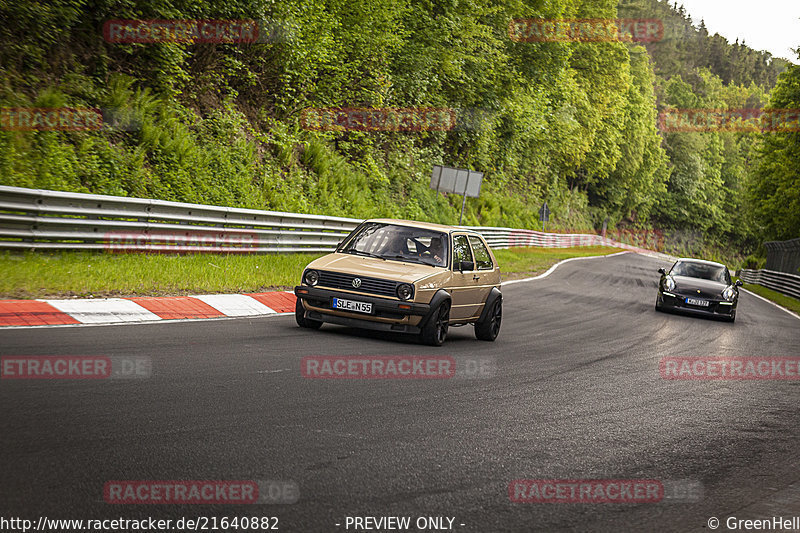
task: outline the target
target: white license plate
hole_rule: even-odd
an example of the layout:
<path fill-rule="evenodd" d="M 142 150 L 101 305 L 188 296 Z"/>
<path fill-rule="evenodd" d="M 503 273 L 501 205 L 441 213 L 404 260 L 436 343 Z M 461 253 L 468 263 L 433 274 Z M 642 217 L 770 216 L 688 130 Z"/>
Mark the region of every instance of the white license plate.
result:
<path fill-rule="evenodd" d="M 698 306 L 705 307 L 709 306 L 710 302 L 706 300 L 695 299 L 691 298 L 686 298 L 685 301 L 686 304 Z"/>
<path fill-rule="evenodd" d="M 332 304 L 332 308 L 342 310 L 371 314 L 373 309 L 373 303 L 361 302 L 337 298 L 333 298 Z"/>

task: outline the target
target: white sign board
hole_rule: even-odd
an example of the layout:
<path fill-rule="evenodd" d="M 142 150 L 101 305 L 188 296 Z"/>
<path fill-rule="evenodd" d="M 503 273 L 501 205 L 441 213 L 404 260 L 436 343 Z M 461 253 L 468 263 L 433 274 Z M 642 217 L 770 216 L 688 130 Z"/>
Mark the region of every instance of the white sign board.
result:
<path fill-rule="evenodd" d="M 441 192 L 452 193 L 473 197 L 479 197 L 480 189 L 483 176 L 483 172 L 434 165 L 432 175 L 431 184 L 431 188 Z"/>

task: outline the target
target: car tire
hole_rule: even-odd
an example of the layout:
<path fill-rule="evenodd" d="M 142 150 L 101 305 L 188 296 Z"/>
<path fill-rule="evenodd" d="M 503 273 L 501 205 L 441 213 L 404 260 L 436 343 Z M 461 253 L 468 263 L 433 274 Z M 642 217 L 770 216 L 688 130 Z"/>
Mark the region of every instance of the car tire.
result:
<path fill-rule="evenodd" d="M 496 298 L 489 312 L 484 320 L 475 323 L 475 335 L 477 339 L 487 341 L 494 341 L 498 336 L 502 320 L 502 298 Z"/>
<path fill-rule="evenodd" d="M 450 301 L 443 301 L 434 309 L 429 318 L 421 330 L 420 335 L 420 339 L 423 344 L 434 346 L 441 346 L 446 338 L 449 323 Z"/>
<path fill-rule="evenodd" d="M 731 316 L 726 319 L 728 322 L 733 323 L 735 322 L 736 314 L 736 313 L 734 310 L 731 315 Z"/>
<path fill-rule="evenodd" d="M 322 323 L 321 321 L 312 320 L 305 317 L 305 309 L 300 298 L 297 298 L 295 314 L 297 325 L 303 328 L 318 329 L 321 327 Z"/>

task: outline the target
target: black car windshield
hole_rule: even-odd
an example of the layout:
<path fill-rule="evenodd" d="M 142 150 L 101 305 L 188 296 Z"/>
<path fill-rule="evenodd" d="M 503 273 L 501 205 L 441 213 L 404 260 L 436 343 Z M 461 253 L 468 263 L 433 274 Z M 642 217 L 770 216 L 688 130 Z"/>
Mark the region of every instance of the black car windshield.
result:
<path fill-rule="evenodd" d="M 725 283 L 729 281 L 726 275 L 726 268 L 723 266 L 685 261 L 676 263 L 670 272 L 670 275 L 675 275 L 702 279 Z"/>
<path fill-rule="evenodd" d="M 446 267 L 448 263 L 449 248 L 447 234 L 437 231 L 385 223 L 366 223 L 337 250 L 342 253 L 349 253 L 357 255 L 366 255 L 389 260 L 407 261 L 441 267 Z"/>

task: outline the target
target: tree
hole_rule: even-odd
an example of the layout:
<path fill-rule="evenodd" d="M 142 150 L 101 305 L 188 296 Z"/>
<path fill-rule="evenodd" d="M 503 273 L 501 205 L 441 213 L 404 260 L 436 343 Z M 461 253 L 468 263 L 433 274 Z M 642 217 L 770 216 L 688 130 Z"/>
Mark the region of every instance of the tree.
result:
<path fill-rule="evenodd" d="M 758 151 L 759 155 L 751 191 L 751 199 L 755 208 L 756 219 L 760 224 L 763 237 L 768 240 L 779 240 L 800 237 L 800 130 L 796 113 L 800 106 L 800 66 L 793 66 L 779 76 L 777 85 L 771 94 L 768 109 L 785 109 L 794 110 L 794 131 L 765 133 Z"/>

